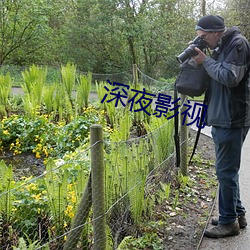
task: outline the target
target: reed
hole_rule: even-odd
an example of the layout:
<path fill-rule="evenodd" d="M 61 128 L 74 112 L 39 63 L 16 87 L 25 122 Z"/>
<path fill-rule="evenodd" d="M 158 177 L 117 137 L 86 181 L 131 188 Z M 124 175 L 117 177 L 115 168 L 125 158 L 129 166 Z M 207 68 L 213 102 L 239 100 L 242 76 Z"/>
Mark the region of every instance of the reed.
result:
<path fill-rule="evenodd" d="M 78 79 L 78 83 L 76 100 L 78 109 L 80 112 L 85 106 L 85 108 L 88 107 L 89 98 L 91 87 L 92 77 L 92 73 L 90 72 L 88 72 L 87 75 L 85 75 L 81 74 Z"/>
<path fill-rule="evenodd" d="M 66 92 L 66 93 L 72 103 L 72 93 L 75 86 L 76 78 L 76 65 L 75 65 L 71 63 L 67 63 L 66 66 L 61 66 L 61 75 L 62 85 Z"/>
<path fill-rule="evenodd" d="M 29 69 L 22 72 L 23 80 L 25 80 L 21 84 L 21 86 L 24 92 L 23 103 L 24 101 L 24 110 L 26 115 L 33 118 L 35 117 L 37 113 L 39 114 L 43 96 L 43 92 L 46 81 L 47 72 L 47 68 L 43 68 L 33 65 L 29 68 Z"/>
<path fill-rule="evenodd" d="M 8 99 L 10 95 L 11 91 L 12 81 L 11 77 L 9 73 L 5 74 L 7 75 L 0 75 L 0 115 L 2 115 L 7 116 L 7 115 L 9 108 L 9 99 Z"/>

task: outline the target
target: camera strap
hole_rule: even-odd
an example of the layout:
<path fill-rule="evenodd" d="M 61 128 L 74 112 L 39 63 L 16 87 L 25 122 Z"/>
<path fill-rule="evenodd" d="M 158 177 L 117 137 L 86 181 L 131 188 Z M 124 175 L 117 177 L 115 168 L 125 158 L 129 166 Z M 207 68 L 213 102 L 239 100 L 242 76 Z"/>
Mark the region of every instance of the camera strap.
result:
<path fill-rule="evenodd" d="M 179 128 L 179 115 L 177 109 L 177 103 L 178 95 L 176 86 L 176 82 L 174 85 L 174 101 L 175 99 L 174 106 L 174 122 L 175 132 L 174 137 L 176 153 L 176 167 L 179 168 L 180 166 L 180 144 L 178 128 Z"/>
<path fill-rule="evenodd" d="M 190 165 L 192 161 L 192 159 L 195 153 L 198 143 L 202 127 L 202 119 L 200 119 L 199 122 L 198 131 L 197 129 L 196 137 L 192 153 L 190 157 L 189 164 Z M 204 114 L 205 106 L 207 103 L 207 91 L 208 93 L 207 89 L 205 92 L 205 96 L 203 102 L 201 114 L 201 118 L 202 118 Z"/>
<path fill-rule="evenodd" d="M 179 115 L 177 109 L 177 104 L 176 100 L 178 99 L 178 93 L 175 85 L 174 90 L 174 98 L 175 102 L 174 107 L 175 107 L 174 114 L 174 123 L 175 131 L 174 136 L 176 155 L 176 167 L 179 168 L 180 166 L 180 147 L 179 128 Z M 189 165 L 191 164 L 194 154 L 195 154 L 199 139 L 201 131 L 202 125 L 202 119 L 200 119 L 199 122 L 198 130 L 197 130 L 195 142 L 193 148 L 192 153 L 189 160 Z M 206 90 L 205 92 L 205 96 L 203 102 L 201 114 L 201 118 L 203 117 L 205 110 L 205 106 L 207 102 L 207 97 L 208 91 Z"/>

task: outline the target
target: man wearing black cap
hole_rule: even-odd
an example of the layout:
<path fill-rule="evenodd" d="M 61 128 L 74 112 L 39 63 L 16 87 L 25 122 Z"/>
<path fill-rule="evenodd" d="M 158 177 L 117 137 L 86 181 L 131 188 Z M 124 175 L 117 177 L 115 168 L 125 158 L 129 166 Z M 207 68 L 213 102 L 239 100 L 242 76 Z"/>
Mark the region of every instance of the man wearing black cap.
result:
<path fill-rule="evenodd" d="M 192 58 L 199 64 L 203 64 L 204 67 L 211 79 L 208 89 L 208 107 L 207 111 L 206 124 L 212 127 L 212 134 L 215 145 L 216 159 L 216 172 L 219 183 L 219 219 L 212 219 L 212 224 L 215 226 L 205 231 L 206 237 L 218 238 L 235 235 L 239 235 L 239 228 L 245 228 L 247 224 L 245 216 L 246 211 L 242 204 L 240 199 L 239 182 L 239 174 L 242 146 L 249 129 L 250 123 L 250 78 L 249 74 L 250 70 L 250 48 L 249 43 L 237 27 L 232 27 L 227 30 L 225 29 L 224 20 L 221 16 L 208 15 L 201 18 L 198 22 L 195 28 L 197 35 L 204 39 L 207 43 L 209 48 L 213 50 L 212 57 L 206 56 L 200 49 L 194 48 L 199 54 Z"/>

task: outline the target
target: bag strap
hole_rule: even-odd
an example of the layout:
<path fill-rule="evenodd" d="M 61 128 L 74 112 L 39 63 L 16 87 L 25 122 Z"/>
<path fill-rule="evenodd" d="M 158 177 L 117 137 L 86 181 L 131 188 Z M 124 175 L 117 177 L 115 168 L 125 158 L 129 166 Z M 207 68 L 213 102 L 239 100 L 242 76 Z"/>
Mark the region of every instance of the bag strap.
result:
<path fill-rule="evenodd" d="M 176 82 L 175 81 L 174 88 L 174 118 L 174 122 L 175 132 L 174 137 L 176 153 L 176 167 L 180 168 L 180 144 L 178 128 L 179 124 L 179 116 L 177 108 L 177 101 L 178 95 L 176 86 Z"/>
<path fill-rule="evenodd" d="M 192 161 L 192 159 L 195 153 L 198 143 L 202 127 L 202 119 L 200 119 L 197 134 L 196 132 L 196 137 L 192 153 L 190 157 L 189 164 L 190 165 Z M 202 108 L 201 117 L 202 118 L 204 114 L 205 106 L 207 102 L 207 91 L 208 93 L 207 89 L 205 92 L 205 96 L 203 102 Z"/>
<path fill-rule="evenodd" d="M 174 136 L 176 155 L 176 167 L 179 168 L 180 166 L 180 147 L 179 130 L 178 132 L 179 124 L 179 117 L 177 109 L 177 103 L 176 101 L 178 97 L 177 95 L 178 95 L 176 87 L 176 82 L 174 85 L 174 101 L 175 99 L 174 108 L 175 106 L 174 115 L 174 122 L 175 132 Z M 190 157 L 189 164 L 190 165 L 192 161 L 194 154 L 195 154 L 199 139 L 201 131 L 202 123 L 202 119 L 200 119 L 197 134 L 196 132 L 196 137 L 192 153 Z M 207 103 L 207 98 L 208 92 L 206 89 L 205 94 L 205 96 L 203 102 L 202 110 L 201 114 L 201 118 L 203 117 L 206 103 Z"/>

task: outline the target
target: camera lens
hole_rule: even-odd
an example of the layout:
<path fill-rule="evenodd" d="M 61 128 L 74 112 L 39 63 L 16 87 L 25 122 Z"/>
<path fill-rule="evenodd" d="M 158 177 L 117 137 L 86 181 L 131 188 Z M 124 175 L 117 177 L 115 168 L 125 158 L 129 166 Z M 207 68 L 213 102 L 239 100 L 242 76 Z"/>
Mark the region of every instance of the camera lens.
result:
<path fill-rule="evenodd" d="M 179 63 L 183 63 L 185 61 L 189 58 L 194 56 L 198 54 L 195 50 L 196 45 L 192 44 L 189 47 L 184 50 L 181 54 L 177 56 L 177 60 Z"/>
<path fill-rule="evenodd" d="M 197 36 L 192 42 L 189 47 L 186 48 L 181 54 L 176 57 L 178 62 L 181 63 L 182 63 L 191 57 L 192 57 L 199 54 L 195 51 L 195 47 L 197 47 L 201 50 L 205 49 L 207 46 L 207 44 L 201 37 Z"/>

